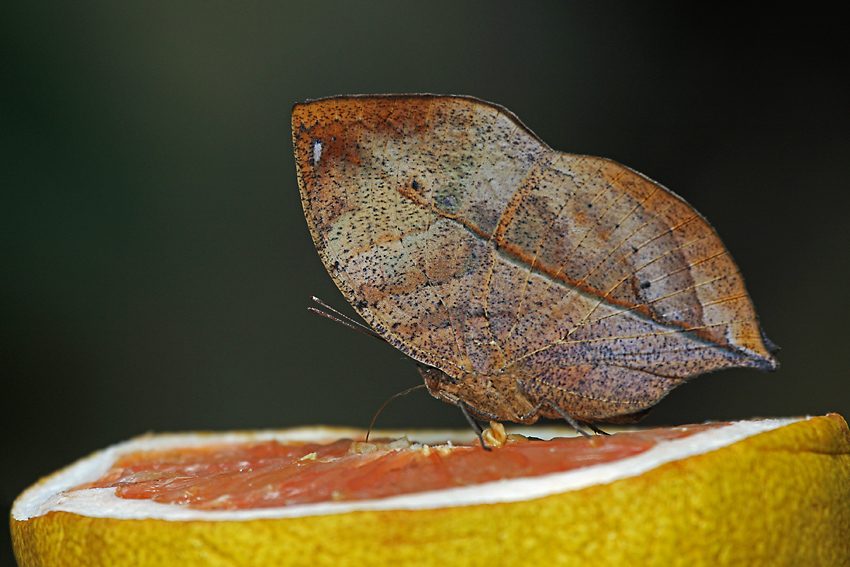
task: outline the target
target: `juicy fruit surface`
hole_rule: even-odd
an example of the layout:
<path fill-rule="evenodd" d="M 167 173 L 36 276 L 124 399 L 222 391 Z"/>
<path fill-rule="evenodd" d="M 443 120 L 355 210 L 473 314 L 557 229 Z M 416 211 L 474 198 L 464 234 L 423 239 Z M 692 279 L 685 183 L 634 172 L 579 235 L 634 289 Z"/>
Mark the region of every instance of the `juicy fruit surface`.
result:
<path fill-rule="evenodd" d="M 406 507 L 363 508 L 366 504 L 399 500 L 393 498 L 255 510 L 211 511 L 111 497 L 72 511 L 63 492 L 108 471 L 116 456 L 132 450 L 185 446 L 188 438 L 198 446 L 227 439 L 264 438 L 263 432 L 213 435 L 151 435 L 106 449 L 39 481 L 17 499 L 12 509 L 11 528 L 16 559 L 21 567 L 77 567 L 94 565 L 264 567 L 268 566 L 415 565 L 442 567 L 446 565 L 520 567 L 531 565 L 616 567 L 631 565 L 667 567 L 770 566 L 850 566 L 850 431 L 841 415 L 832 414 L 812 418 L 740 422 L 661 445 L 632 457 L 565 473 L 468 487 L 495 495 L 507 486 L 508 498 L 475 504 L 457 504 L 457 489 L 399 497 L 418 501 Z M 517 484 L 551 488 L 554 478 L 575 475 L 593 476 L 593 483 L 559 488 L 545 495 L 518 494 Z M 674 459 L 653 459 L 649 467 L 636 470 L 634 464 L 678 444 L 688 444 L 693 450 Z M 133 503 L 182 512 L 178 516 L 121 515 Z M 316 429 L 274 433 L 273 439 L 340 438 Z M 599 470 L 613 467 L 625 474 L 601 480 Z M 445 495 L 443 507 L 428 507 L 428 503 Z M 337 510 L 315 513 L 323 505 Z"/>
<path fill-rule="evenodd" d="M 208 510 L 231 510 L 282 506 L 330 501 L 363 500 L 463 486 L 511 478 L 536 476 L 615 461 L 644 452 L 662 442 L 689 436 L 722 425 L 715 424 L 619 433 L 608 436 L 554 438 L 546 441 L 511 435 L 504 445 L 492 451 L 485 451 L 478 445 L 442 445 L 434 447 L 411 442 L 406 439 L 384 439 L 368 443 L 344 439 L 329 443 L 283 443 L 276 441 L 217 445 L 131 453 L 120 458 L 105 476 L 79 489 L 115 487 L 117 496 L 130 499 L 150 499 L 160 503 L 181 504 Z"/>

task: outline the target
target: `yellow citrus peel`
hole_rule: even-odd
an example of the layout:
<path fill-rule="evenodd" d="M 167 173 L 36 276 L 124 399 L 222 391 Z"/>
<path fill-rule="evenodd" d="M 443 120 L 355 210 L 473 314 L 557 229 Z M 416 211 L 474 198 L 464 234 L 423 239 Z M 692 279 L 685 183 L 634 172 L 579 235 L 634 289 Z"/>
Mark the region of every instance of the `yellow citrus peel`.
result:
<path fill-rule="evenodd" d="M 468 566 L 589 565 L 597 566 L 850 565 L 850 432 L 842 416 L 832 415 L 783 421 L 775 427 L 723 445 L 717 438 L 693 436 L 692 444 L 706 443 L 707 450 L 664 462 L 642 472 L 616 471 L 639 462 L 626 459 L 604 466 L 613 467 L 615 480 L 588 484 L 545 496 L 523 499 L 521 490 L 511 481 L 478 485 L 476 494 L 493 494 L 493 503 L 452 505 L 449 491 L 422 493 L 405 507 L 371 509 L 355 506 L 346 511 L 274 517 L 276 508 L 254 519 L 223 511 L 207 518 L 202 511 L 188 519 L 120 519 L 100 510 L 90 515 L 62 510 L 45 493 L 45 487 L 59 483 L 72 467 L 45 478 L 20 496 L 12 510 L 11 527 L 15 553 L 21 567 L 103 565 L 141 566 L 400 565 Z M 552 475 L 523 480 L 534 490 L 546 489 Z M 506 433 L 497 429 L 488 438 L 504 442 Z M 430 496 L 442 504 L 417 506 Z"/>

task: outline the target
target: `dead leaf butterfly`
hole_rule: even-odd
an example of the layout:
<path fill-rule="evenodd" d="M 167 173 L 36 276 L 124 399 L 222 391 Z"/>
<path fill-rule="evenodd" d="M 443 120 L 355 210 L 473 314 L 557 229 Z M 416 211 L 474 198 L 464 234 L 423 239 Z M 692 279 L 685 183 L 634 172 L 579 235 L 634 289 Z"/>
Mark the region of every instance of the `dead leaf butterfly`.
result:
<path fill-rule="evenodd" d="M 424 95 L 335 96 L 295 105 L 292 117 L 293 142 L 302 202 L 313 240 L 333 280 L 358 312 L 383 338 L 417 361 L 429 393 L 483 419 L 532 423 L 542 416 L 584 421 L 623 421 L 637 419 L 677 385 L 698 374 L 729 367 L 778 368 L 771 344 L 764 338 L 739 270 L 711 225 L 683 199 L 643 175 L 607 159 L 553 151 L 505 108 L 469 97 Z"/>

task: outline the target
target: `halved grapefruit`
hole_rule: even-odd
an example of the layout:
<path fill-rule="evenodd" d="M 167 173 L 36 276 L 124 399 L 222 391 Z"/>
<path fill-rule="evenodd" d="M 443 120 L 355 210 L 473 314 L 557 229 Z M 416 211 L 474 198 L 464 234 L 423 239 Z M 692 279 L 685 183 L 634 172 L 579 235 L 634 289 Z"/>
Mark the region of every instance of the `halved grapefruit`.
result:
<path fill-rule="evenodd" d="M 323 428 L 220 434 L 147 435 L 103 450 L 45 478 L 24 492 L 12 507 L 11 527 L 16 556 L 21 566 L 140 565 L 444 565 L 847 565 L 850 560 L 850 432 L 842 416 L 832 414 L 820 417 L 759 420 L 616 433 L 587 439 L 540 428 L 518 428 L 509 436 L 496 425 L 488 433 L 494 451 L 485 452 L 470 439 L 444 432 L 381 432 L 379 441 L 362 442 L 363 431 Z"/>

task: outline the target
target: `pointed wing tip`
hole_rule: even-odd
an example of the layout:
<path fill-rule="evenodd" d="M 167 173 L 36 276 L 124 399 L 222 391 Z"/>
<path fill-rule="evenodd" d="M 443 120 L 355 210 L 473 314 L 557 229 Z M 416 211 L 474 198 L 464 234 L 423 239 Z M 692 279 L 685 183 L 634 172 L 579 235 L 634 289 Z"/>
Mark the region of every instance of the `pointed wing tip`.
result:
<path fill-rule="evenodd" d="M 760 337 L 752 337 L 750 341 L 739 343 L 733 346 L 733 350 L 737 353 L 737 365 L 743 367 L 751 368 L 762 371 L 771 372 L 778 370 L 780 368 L 780 364 L 775 355 L 780 349 L 777 345 L 768 339 L 763 332 L 760 332 Z"/>
<path fill-rule="evenodd" d="M 762 333 L 762 340 L 767 350 L 771 355 L 775 355 L 781 348 L 770 340 L 767 336 Z"/>
<path fill-rule="evenodd" d="M 757 358 L 755 367 L 760 370 L 772 372 L 777 370 L 780 368 L 780 364 L 774 356 L 771 355 L 766 357 L 760 357 L 758 360 Z"/>
<path fill-rule="evenodd" d="M 778 351 L 778 347 L 769 341 L 765 341 L 765 350 L 762 352 L 749 352 L 747 357 L 749 362 L 748 366 L 749 366 L 762 371 L 772 372 L 778 370 L 780 367 L 780 363 L 773 354 Z"/>
<path fill-rule="evenodd" d="M 774 343 L 762 332 L 761 335 L 762 341 L 766 350 L 767 355 L 758 356 L 760 364 L 756 368 L 766 371 L 775 371 L 780 368 L 780 364 L 775 356 L 781 348 Z"/>

